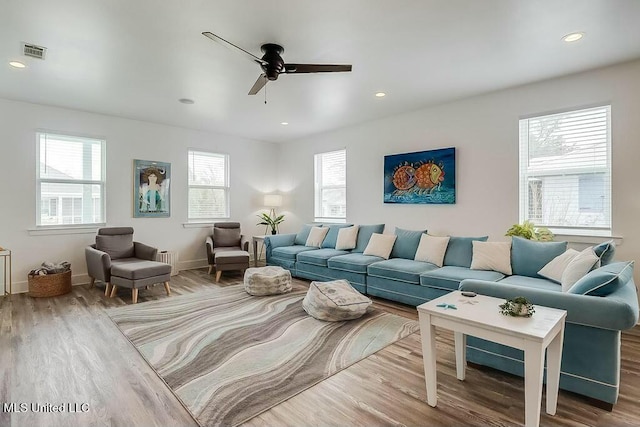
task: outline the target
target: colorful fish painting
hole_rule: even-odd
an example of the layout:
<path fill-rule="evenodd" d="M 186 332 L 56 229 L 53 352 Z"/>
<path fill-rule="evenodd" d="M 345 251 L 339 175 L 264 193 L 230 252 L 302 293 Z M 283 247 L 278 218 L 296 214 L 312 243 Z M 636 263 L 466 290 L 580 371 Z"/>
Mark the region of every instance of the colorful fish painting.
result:
<path fill-rule="evenodd" d="M 441 149 L 384 156 L 384 203 L 419 204 L 455 204 L 455 148 Z"/>

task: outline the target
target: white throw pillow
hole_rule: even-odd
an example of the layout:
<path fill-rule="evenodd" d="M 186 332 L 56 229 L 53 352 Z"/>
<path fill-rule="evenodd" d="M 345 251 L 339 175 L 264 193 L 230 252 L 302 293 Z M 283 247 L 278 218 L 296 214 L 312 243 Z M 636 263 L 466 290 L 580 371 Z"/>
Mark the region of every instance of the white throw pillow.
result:
<path fill-rule="evenodd" d="M 306 241 L 305 246 L 312 247 L 316 247 L 320 248 L 323 241 L 329 231 L 329 227 L 312 227 L 312 228 Z"/>
<path fill-rule="evenodd" d="M 426 234 L 422 234 L 420 240 L 414 260 L 419 261 L 428 262 L 434 264 L 439 267 L 442 267 L 444 258 L 450 237 L 449 236 L 443 237 L 433 236 Z"/>
<path fill-rule="evenodd" d="M 564 271 L 561 278 L 562 292 L 567 292 L 575 283 L 589 272 L 599 260 L 599 258 L 595 253 L 592 247 L 588 247 L 573 258 Z"/>
<path fill-rule="evenodd" d="M 559 255 L 552 260 L 548 263 L 540 270 L 538 272 L 539 275 L 555 282 L 561 283 L 563 274 L 566 269 L 570 263 L 580 252 L 574 249 L 569 248 L 563 254 Z"/>
<path fill-rule="evenodd" d="M 476 270 L 491 270 L 500 272 L 507 275 L 512 275 L 511 260 L 511 242 L 489 242 L 473 241 L 473 251 L 472 260 L 470 268 Z"/>
<path fill-rule="evenodd" d="M 356 247 L 357 238 L 359 226 L 355 225 L 353 226 L 339 229 L 336 243 L 335 248 L 337 250 L 350 250 Z"/>
<path fill-rule="evenodd" d="M 396 235 L 388 234 L 373 233 L 370 239 L 368 244 L 363 253 L 363 255 L 371 255 L 380 257 L 385 259 L 389 258 L 391 252 L 397 236 Z"/>

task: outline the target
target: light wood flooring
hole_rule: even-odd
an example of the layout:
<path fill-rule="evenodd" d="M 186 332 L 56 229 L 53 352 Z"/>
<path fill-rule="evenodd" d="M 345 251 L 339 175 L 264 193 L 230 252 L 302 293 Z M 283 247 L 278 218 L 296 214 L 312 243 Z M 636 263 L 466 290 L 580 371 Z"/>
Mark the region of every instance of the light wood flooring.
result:
<path fill-rule="evenodd" d="M 66 413 L 39 412 L 5 413 L 0 406 L 0 426 L 198 426 L 194 420 L 106 315 L 105 309 L 131 303 L 131 291 L 121 289 L 115 298 L 105 298 L 103 284 L 93 288 L 83 285 L 74 287 L 70 294 L 56 298 L 34 299 L 23 294 L 0 298 L 0 402 L 62 404 L 88 404 L 88 412 Z M 382 350 L 248 421 L 247 426 L 361 426 L 518 425 L 524 422 L 523 379 L 493 370 L 468 368 L 465 382 L 456 380 L 452 333 L 438 330 L 438 407 L 432 408 L 427 405 L 419 334 L 414 334 Z M 579 396 L 560 390 L 557 414 L 551 418 L 542 411 L 541 425 L 576 426 L 640 426 L 640 327 L 622 334 L 622 366 L 620 398 L 612 413 L 592 406 Z M 173 297 L 217 286 L 213 277 L 204 269 L 183 272 L 171 280 L 172 296 L 167 297 L 162 284 L 139 292 L 139 302 Z M 376 305 L 390 312 L 417 319 L 415 308 L 376 299 Z M 241 275 L 226 271 L 219 285 L 224 286 L 240 283 Z"/>

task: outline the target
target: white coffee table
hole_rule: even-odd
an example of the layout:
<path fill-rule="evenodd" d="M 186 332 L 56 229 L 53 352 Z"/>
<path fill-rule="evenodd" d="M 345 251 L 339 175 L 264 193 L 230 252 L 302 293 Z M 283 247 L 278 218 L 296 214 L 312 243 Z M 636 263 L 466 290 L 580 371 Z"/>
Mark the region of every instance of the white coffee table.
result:
<path fill-rule="evenodd" d="M 417 307 L 419 315 L 428 404 L 434 408 L 437 403 L 436 353 L 435 326 L 454 331 L 457 377 L 460 381 L 465 379 L 466 358 L 466 334 L 523 350 L 525 362 L 525 426 L 539 426 L 545 354 L 547 348 L 547 387 L 546 412 L 553 416 L 556 412 L 566 311 L 536 305 L 534 314 L 531 318 L 506 316 L 499 313 L 499 306 L 506 300 L 480 295 L 472 298 L 462 296 L 460 291 L 455 291 Z M 443 303 L 455 305 L 456 309 L 436 307 Z"/>

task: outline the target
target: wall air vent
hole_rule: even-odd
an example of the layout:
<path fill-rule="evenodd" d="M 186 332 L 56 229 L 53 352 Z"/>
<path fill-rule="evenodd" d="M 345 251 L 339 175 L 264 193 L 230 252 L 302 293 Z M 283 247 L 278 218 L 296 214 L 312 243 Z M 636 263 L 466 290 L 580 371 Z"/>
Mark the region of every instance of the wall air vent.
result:
<path fill-rule="evenodd" d="M 46 52 L 47 48 L 39 46 L 33 44 L 23 43 L 23 55 L 39 59 L 44 59 Z"/>

